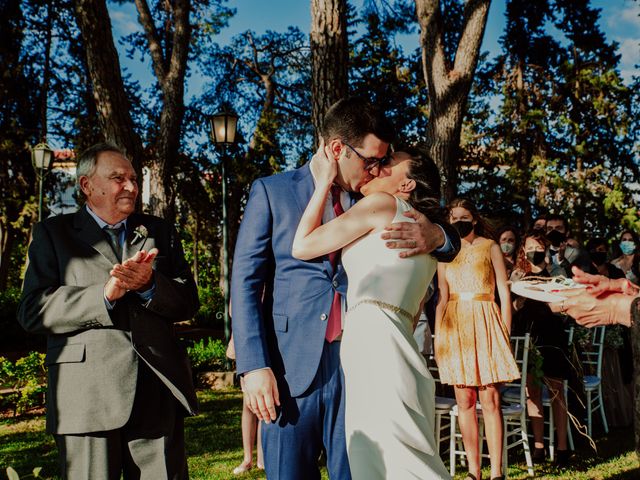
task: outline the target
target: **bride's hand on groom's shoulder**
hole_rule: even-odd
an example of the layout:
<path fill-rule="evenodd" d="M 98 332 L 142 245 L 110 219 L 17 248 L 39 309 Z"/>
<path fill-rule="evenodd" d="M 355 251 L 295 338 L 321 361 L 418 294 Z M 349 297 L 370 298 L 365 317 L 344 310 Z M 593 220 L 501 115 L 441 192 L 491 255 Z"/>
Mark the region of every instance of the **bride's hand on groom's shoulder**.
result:
<path fill-rule="evenodd" d="M 315 165 L 316 181 L 318 185 L 331 185 L 336 177 L 338 169 L 337 162 L 329 147 L 325 145 L 324 141 L 321 137 L 319 147 L 313 157 L 313 160 Z"/>

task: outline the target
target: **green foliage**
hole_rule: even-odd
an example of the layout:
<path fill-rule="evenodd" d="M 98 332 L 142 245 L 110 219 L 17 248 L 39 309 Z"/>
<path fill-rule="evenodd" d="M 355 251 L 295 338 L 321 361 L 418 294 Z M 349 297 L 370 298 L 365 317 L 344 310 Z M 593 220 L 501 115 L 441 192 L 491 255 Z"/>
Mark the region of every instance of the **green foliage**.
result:
<path fill-rule="evenodd" d="M 224 298 L 219 287 L 211 285 L 198 285 L 198 292 L 200 303 L 200 307 L 194 319 L 198 326 L 215 327 L 223 327 Z"/>
<path fill-rule="evenodd" d="M 506 3 L 507 28 L 500 40 L 503 50 L 495 61 L 481 65 L 473 91 L 463 137 L 465 164 L 460 176 L 466 196 L 470 196 L 481 206 L 491 206 L 492 213 L 527 229 L 533 216 L 548 212 L 564 214 L 570 220 L 572 232 L 581 240 L 587 231 L 594 235 L 613 236 L 625 226 L 636 229 L 640 224 L 634 198 L 640 191 L 636 182 L 638 174 L 637 137 L 632 134 L 637 115 L 633 110 L 634 91 L 623 83 L 618 68 L 619 59 L 612 44 L 607 41 L 598 24 L 599 10 L 591 8 L 590 2 L 523 2 L 511 0 Z M 550 28 L 554 22 L 557 32 Z"/>
<path fill-rule="evenodd" d="M 617 349 L 622 347 L 624 343 L 624 339 L 623 334 L 625 327 L 621 325 L 608 326 L 606 330 L 604 342 L 605 346 L 610 348 Z"/>
<path fill-rule="evenodd" d="M 537 347 L 532 343 L 529 350 L 528 365 L 528 370 L 527 374 L 532 381 L 534 385 L 541 387 L 543 385 L 544 373 L 542 368 L 543 366 L 543 357 Z"/>
<path fill-rule="evenodd" d="M 11 287 L 4 290 L 0 290 L 0 331 L 3 333 L 0 336 L 0 349 L 18 348 L 26 343 L 28 334 L 22 328 L 19 324 L 16 317 L 21 293 L 20 289 L 16 287 Z"/>
<path fill-rule="evenodd" d="M 206 338 L 194 343 L 193 346 L 187 348 L 187 352 L 193 368 L 198 371 L 217 370 L 224 370 L 227 362 L 226 353 L 226 345 L 219 339 Z"/>
<path fill-rule="evenodd" d="M 13 389 L 15 391 L 5 394 L 2 398 L 2 408 L 12 408 L 16 414 L 21 414 L 32 408 L 43 404 L 43 395 L 46 390 L 45 383 L 46 372 L 44 364 L 45 359 L 45 355 L 34 351 L 27 356 L 12 362 L 3 357 L 0 357 L 0 387 Z"/>
<path fill-rule="evenodd" d="M 396 40 L 397 36 L 410 33 L 417 34 L 416 30 L 415 5 L 411 2 L 397 2 L 392 6 L 383 2 L 367 1 L 355 20 L 361 27 L 362 32 L 351 43 L 349 74 L 350 78 L 350 94 L 367 98 L 384 110 L 398 131 L 398 137 L 402 144 L 410 144 L 423 140 L 426 127 L 427 116 L 423 110 L 428 102 L 419 50 L 405 53 Z M 446 17 L 454 17 L 455 13 Z"/>
<path fill-rule="evenodd" d="M 182 241 L 186 259 L 192 266 L 197 265 L 197 269 L 193 272 L 198 285 L 198 294 L 200 303 L 200 307 L 194 318 L 195 323 L 201 327 L 218 328 L 223 326 L 224 298 L 219 287 L 219 275 L 218 258 L 212 255 L 210 248 L 199 248 L 195 254 L 194 250 L 192 237 L 185 234 Z M 206 241 L 214 241 L 209 237 L 206 239 L 200 239 L 200 244 L 206 243 Z M 187 227 L 193 232 L 193 226 L 190 222 Z M 196 254 L 198 259 L 193 259 Z M 196 221 L 191 218 L 191 222 Z"/>

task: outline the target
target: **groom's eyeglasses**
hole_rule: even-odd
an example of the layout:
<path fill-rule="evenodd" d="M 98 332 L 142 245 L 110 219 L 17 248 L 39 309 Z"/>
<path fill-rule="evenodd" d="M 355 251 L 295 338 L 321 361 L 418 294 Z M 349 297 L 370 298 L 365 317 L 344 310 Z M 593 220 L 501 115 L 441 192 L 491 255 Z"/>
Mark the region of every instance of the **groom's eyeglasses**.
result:
<path fill-rule="evenodd" d="M 377 166 L 378 167 L 384 167 L 390 163 L 391 157 L 393 150 L 390 144 L 387 154 L 383 157 L 378 158 L 374 157 L 366 157 L 361 154 L 353 147 L 344 141 L 343 143 L 351 150 L 364 162 L 365 166 L 365 170 L 369 171 Z"/>

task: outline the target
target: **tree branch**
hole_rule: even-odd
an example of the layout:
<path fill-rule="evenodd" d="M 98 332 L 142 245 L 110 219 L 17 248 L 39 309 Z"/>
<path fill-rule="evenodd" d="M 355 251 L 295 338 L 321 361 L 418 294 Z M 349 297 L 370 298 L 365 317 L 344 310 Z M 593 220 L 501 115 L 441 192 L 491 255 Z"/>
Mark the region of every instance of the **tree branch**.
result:
<path fill-rule="evenodd" d="M 188 55 L 188 51 L 190 35 L 190 24 L 189 20 L 190 4 L 190 0 L 176 0 L 174 6 L 174 25 L 173 44 L 168 75 L 169 82 L 180 81 L 184 80 L 184 72 Z"/>
<path fill-rule="evenodd" d="M 144 30 L 149 45 L 154 71 L 159 82 L 163 88 L 166 75 L 166 61 L 163 55 L 161 44 L 148 4 L 146 0 L 135 0 L 135 4 L 138 11 L 138 19 Z"/>
<path fill-rule="evenodd" d="M 446 56 L 443 41 L 443 24 L 440 11 L 439 0 L 416 0 L 416 13 L 421 30 L 420 36 L 421 40 L 425 80 L 430 91 L 435 95 L 439 85 L 446 84 L 446 80 L 448 76 L 448 69 L 446 63 Z M 432 55 L 431 59 L 426 57 L 429 51 Z"/>
<path fill-rule="evenodd" d="M 454 64 L 454 70 L 460 75 L 467 77 L 472 75 L 475 69 L 486 24 L 486 18 L 489 10 L 490 0 L 470 0 L 465 4 L 464 20 L 462 34 L 456 52 Z"/>

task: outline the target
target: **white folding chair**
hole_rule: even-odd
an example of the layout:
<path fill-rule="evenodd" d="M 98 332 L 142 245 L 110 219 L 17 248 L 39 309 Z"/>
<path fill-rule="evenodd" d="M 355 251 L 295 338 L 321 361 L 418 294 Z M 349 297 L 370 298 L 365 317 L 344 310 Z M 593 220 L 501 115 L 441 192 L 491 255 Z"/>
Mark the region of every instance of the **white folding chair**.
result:
<path fill-rule="evenodd" d="M 450 411 L 455 406 L 456 402 L 455 398 L 436 395 L 435 400 L 435 429 L 436 451 L 440 452 L 441 443 L 449 440 L 450 422 Z M 429 353 L 425 357 L 428 368 L 437 384 L 440 383 L 439 371 L 435 360 L 434 347 L 435 336 L 431 334 L 431 347 Z"/>
<path fill-rule="evenodd" d="M 595 410 L 599 409 L 605 433 L 608 433 L 608 428 L 602 394 L 602 361 L 603 355 L 606 326 L 592 328 L 591 335 L 591 340 L 585 345 L 583 345 L 580 354 L 582 364 L 585 370 L 585 374 L 583 380 L 586 396 L 587 424 L 588 435 L 592 437 L 592 417 Z"/>
<path fill-rule="evenodd" d="M 543 384 L 541 389 L 542 403 L 543 409 L 548 409 L 544 416 L 545 433 L 544 438 L 549 446 L 549 457 L 552 462 L 555 457 L 555 421 L 553 413 L 553 405 L 551 392 L 546 384 Z M 511 403 L 518 402 L 519 391 L 517 387 L 509 387 L 503 390 L 503 400 Z M 567 420 L 567 438 L 570 450 L 574 450 L 574 444 L 571 430 L 569 417 Z M 574 327 L 570 327 L 567 331 L 567 346 L 571 347 L 573 340 Z M 563 380 L 563 392 L 565 400 L 565 406 L 567 406 L 568 392 L 568 379 Z M 528 437 L 533 438 L 531 434 Z"/>
<path fill-rule="evenodd" d="M 518 402 L 510 403 L 502 406 L 503 424 L 503 471 L 506 476 L 508 464 L 508 451 L 522 444 L 524 450 L 528 473 L 530 477 L 534 475 L 532 459 L 527 431 L 526 416 L 526 384 L 530 339 L 529 333 L 522 336 L 511 336 L 512 353 L 520 370 L 521 379 L 508 384 L 508 387 L 516 387 L 518 392 Z M 458 432 L 457 425 L 458 408 L 454 407 L 451 411 L 450 438 L 450 474 L 455 477 L 456 457 L 466 458 L 466 454 L 463 448 L 455 448 L 462 435 Z M 483 427 L 479 425 L 480 458 L 489 456 L 482 453 Z M 483 417 L 479 401 L 476 406 L 478 410 L 478 419 L 480 423 Z"/>

